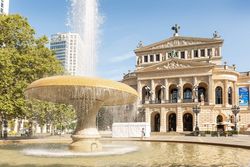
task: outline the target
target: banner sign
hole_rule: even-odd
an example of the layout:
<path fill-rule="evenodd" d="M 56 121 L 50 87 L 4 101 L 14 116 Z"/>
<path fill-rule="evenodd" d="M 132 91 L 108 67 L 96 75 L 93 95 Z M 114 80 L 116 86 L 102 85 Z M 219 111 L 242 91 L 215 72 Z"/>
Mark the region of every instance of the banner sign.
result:
<path fill-rule="evenodd" d="M 242 106 L 248 106 L 249 104 L 249 91 L 248 87 L 240 87 L 239 90 L 239 105 Z"/>

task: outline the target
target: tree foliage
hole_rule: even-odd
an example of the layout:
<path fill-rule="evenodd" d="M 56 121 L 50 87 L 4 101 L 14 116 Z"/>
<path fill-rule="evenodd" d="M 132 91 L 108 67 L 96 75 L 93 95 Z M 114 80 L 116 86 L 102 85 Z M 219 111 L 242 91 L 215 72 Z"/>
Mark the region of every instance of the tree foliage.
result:
<path fill-rule="evenodd" d="M 23 118 L 27 116 L 28 112 L 27 107 L 25 102 L 24 91 L 28 84 L 42 77 L 54 75 L 62 73 L 63 69 L 60 63 L 56 58 L 52 51 L 46 47 L 48 40 L 45 36 L 38 38 L 35 37 L 35 33 L 34 29 L 30 26 L 26 18 L 24 18 L 19 15 L 0 15 L 0 83 L 0 111 L 9 117 L 14 118 Z"/>
<path fill-rule="evenodd" d="M 36 100 L 28 101 L 27 102 L 27 106 L 28 106 L 27 110 L 29 110 L 27 117 L 28 117 L 30 121 L 35 121 L 42 127 L 47 124 L 49 124 L 52 126 L 52 130 L 53 129 L 58 126 L 61 127 L 65 127 L 70 126 L 70 125 L 75 119 L 75 111 L 72 106 L 63 104 L 59 104 L 48 102 Z"/>

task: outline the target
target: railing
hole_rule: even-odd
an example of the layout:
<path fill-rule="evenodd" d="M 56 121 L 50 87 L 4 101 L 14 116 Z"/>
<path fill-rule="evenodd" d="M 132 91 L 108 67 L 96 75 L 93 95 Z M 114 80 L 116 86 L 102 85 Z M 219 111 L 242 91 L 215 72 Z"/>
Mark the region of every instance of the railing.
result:
<path fill-rule="evenodd" d="M 194 101 L 194 99 L 183 99 L 182 102 L 185 103 L 193 103 Z"/>
<path fill-rule="evenodd" d="M 179 103 L 177 99 L 167 100 L 161 100 L 157 99 L 155 100 L 146 100 L 139 102 L 142 104 L 167 104 L 182 103 L 198 103 L 193 99 L 182 99 Z M 207 101 L 204 101 L 204 105 L 208 105 Z"/>

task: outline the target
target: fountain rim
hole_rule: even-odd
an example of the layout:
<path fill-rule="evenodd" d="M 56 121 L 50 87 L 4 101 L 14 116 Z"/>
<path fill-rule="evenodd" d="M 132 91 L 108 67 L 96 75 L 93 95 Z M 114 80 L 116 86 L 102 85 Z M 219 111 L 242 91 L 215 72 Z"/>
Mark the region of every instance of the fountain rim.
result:
<path fill-rule="evenodd" d="M 37 80 L 31 83 L 25 90 L 25 92 L 29 90 L 30 89 L 41 87 L 56 86 L 76 86 L 87 87 L 104 88 L 111 89 L 119 91 L 128 93 L 138 97 L 138 94 L 136 90 L 135 90 L 131 87 L 130 86 L 123 83 L 111 80 L 94 77 L 80 76 L 73 76 L 65 75 L 61 75 L 59 76 L 55 76 L 43 78 Z"/>

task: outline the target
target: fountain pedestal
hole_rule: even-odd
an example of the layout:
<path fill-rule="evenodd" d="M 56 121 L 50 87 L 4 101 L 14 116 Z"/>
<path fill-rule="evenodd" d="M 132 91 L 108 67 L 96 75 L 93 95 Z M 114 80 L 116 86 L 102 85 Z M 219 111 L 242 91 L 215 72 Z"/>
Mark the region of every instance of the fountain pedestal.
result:
<path fill-rule="evenodd" d="M 83 130 L 83 134 L 79 135 L 73 135 L 71 136 L 73 141 L 70 145 L 69 148 L 71 150 L 79 152 L 92 152 L 101 151 L 102 149 L 102 145 L 99 141 L 99 140 L 101 137 L 98 132 L 96 128 L 88 128 L 90 129 L 85 129 Z"/>

